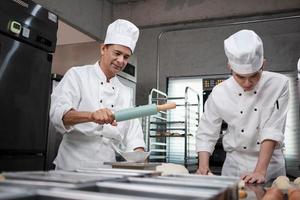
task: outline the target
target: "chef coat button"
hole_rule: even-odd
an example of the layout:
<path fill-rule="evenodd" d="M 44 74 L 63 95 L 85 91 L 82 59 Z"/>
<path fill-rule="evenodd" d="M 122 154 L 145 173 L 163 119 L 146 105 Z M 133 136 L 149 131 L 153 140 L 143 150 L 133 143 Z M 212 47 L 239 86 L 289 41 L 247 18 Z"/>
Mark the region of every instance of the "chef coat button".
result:
<path fill-rule="evenodd" d="M 240 111 L 241 114 L 243 114 L 243 111 Z"/>
<path fill-rule="evenodd" d="M 247 147 L 243 147 L 243 149 L 247 149 Z"/>
<path fill-rule="evenodd" d="M 239 92 L 239 96 L 242 96 L 241 92 L 240 94 Z"/>
<path fill-rule="evenodd" d="M 100 103 L 102 103 L 102 100 L 100 100 Z"/>
<path fill-rule="evenodd" d="M 244 130 L 244 129 L 242 129 L 241 131 L 243 134 Z"/>
<path fill-rule="evenodd" d="M 257 91 L 254 91 L 254 94 L 257 94 Z"/>
<path fill-rule="evenodd" d="M 257 142 L 257 145 L 261 144 L 259 143 L 261 142 Z"/>
<path fill-rule="evenodd" d="M 254 111 L 257 111 L 257 108 L 254 108 Z"/>
<path fill-rule="evenodd" d="M 115 105 L 111 105 L 112 109 L 114 106 Z"/>
<path fill-rule="evenodd" d="M 116 88 L 112 87 L 113 90 Z"/>
<path fill-rule="evenodd" d="M 101 82 L 101 85 L 103 85 L 103 82 Z"/>

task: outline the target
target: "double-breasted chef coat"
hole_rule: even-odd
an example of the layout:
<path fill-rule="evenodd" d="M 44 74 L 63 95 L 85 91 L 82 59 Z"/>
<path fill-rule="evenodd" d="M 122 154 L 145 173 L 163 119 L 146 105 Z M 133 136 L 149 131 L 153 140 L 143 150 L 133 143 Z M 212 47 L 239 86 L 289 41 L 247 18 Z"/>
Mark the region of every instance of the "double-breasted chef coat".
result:
<path fill-rule="evenodd" d="M 95 111 L 102 108 L 108 108 L 113 111 L 127 108 L 132 106 L 132 95 L 127 87 L 120 83 L 116 76 L 108 82 L 97 61 L 94 65 L 89 65 L 78 67 L 74 67 L 70 69 L 52 93 L 51 100 L 50 119 L 58 131 L 63 134 L 63 138 L 58 150 L 58 154 L 54 162 L 56 169 L 71 170 L 82 168 L 92 168 L 103 167 L 103 162 L 115 162 L 115 153 L 107 140 L 114 139 L 113 141 L 122 142 L 128 151 L 138 147 L 145 147 L 142 129 L 138 119 L 130 120 L 118 123 L 116 127 L 109 125 L 101 125 L 91 122 L 78 124 L 68 127 L 64 127 L 62 119 L 64 114 L 72 108 L 78 111 Z"/>
<path fill-rule="evenodd" d="M 226 158 L 222 170 L 222 175 L 233 176 L 240 176 L 246 172 L 253 172 L 257 163 L 260 149 L 260 144 L 267 139 L 277 141 L 277 145 L 272 156 L 267 172 L 266 179 L 274 178 L 280 175 L 285 175 L 285 163 L 282 151 L 284 136 L 284 131 L 287 111 L 289 91 L 288 90 L 288 77 L 277 73 L 263 71 L 261 78 L 253 90 L 249 91 L 244 91 L 235 80 L 231 77 L 225 81 L 214 87 L 212 92 L 206 102 L 205 107 L 196 136 L 196 148 L 197 152 L 202 151 L 206 151 L 212 154 L 216 143 L 219 137 L 221 125 L 223 120 L 228 124 L 228 128 L 224 134 L 222 140 L 224 149 L 226 152 Z"/>

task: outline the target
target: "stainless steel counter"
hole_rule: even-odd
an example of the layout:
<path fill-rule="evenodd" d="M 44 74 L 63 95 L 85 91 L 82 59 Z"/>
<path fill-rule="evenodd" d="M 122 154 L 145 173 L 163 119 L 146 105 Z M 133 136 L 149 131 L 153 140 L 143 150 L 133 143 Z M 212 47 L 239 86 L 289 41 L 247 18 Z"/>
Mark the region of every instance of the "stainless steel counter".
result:
<path fill-rule="evenodd" d="M 1 195 L 1 188 L 14 187 L 25 190 L 26 192 L 30 191 L 30 199 L 49 200 L 57 200 L 62 199 L 66 200 L 85 199 L 143 199 L 147 200 L 158 199 L 184 199 L 211 200 L 215 199 L 222 200 L 238 200 L 238 179 L 230 177 L 214 176 L 184 175 L 175 174 L 167 176 L 157 176 L 160 174 L 154 171 L 115 169 L 81 169 L 77 172 L 55 171 L 40 172 L 42 171 L 30 172 L 21 172 L 3 173 L 5 180 L 0 182 L 0 197 Z M 18 196 L 10 199 L 19 200 Z M 16 193 L 11 190 L 12 195 Z"/>

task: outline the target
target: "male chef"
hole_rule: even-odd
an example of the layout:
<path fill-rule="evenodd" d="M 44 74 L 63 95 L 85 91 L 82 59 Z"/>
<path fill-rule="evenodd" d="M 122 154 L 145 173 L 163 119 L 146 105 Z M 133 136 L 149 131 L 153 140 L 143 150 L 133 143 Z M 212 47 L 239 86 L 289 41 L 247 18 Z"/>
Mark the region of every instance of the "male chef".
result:
<path fill-rule="evenodd" d="M 283 145 L 285 124 L 286 119 L 289 93 L 288 88 L 288 79 L 286 76 L 276 73 L 264 71 L 265 60 L 262 40 L 254 31 L 248 30 L 241 30 L 227 38 L 224 42 L 225 53 L 228 59 L 228 66 L 233 74 L 230 78 L 216 86 L 213 90 L 205 104 L 205 107 L 196 136 L 196 147 L 199 157 L 199 165 L 197 173 L 204 175 L 210 173 L 209 162 L 209 156 L 213 153 L 215 145 L 220 135 L 220 128 L 223 120 L 228 124 L 228 128 L 222 139 L 224 149 L 226 152 L 226 158 L 222 170 L 222 175 L 231 176 L 238 176 L 248 183 L 261 183 L 281 175 L 285 175 L 285 163 L 282 149 Z"/>
<path fill-rule="evenodd" d="M 73 67 L 67 71 L 64 77 L 53 92 L 51 99 L 50 119 L 58 131 L 63 134 L 63 138 L 59 148 L 58 154 L 54 162 L 56 169 L 71 170 L 82 168 L 94 168 L 103 167 L 103 162 L 115 162 L 115 154 L 110 142 L 121 143 L 129 150 L 138 150 L 143 151 L 145 146 L 141 125 L 137 119 L 116 123 L 113 116 L 113 111 L 131 107 L 133 98 L 128 88 L 121 84 L 116 75 L 125 68 L 129 58 L 133 53 L 139 36 L 139 29 L 132 23 L 126 20 L 118 19 L 108 26 L 104 44 L 100 46 L 100 60 L 91 65 Z"/>

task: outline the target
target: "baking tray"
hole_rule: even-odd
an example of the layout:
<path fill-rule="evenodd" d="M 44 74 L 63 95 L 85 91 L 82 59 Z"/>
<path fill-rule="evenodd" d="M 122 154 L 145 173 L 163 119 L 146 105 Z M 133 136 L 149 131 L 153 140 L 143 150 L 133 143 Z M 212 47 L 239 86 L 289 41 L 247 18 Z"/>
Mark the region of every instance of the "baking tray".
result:
<path fill-rule="evenodd" d="M 120 178 L 124 178 L 125 177 L 121 175 L 111 174 L 96 174 L 88 173 L 72 172 L 66 171 L 57 170 L 53 171 L 36 171 L 14 172 L 5 172 L 1 174 L 6 178 L 4 179 L 15 179 L 30 180 L 43 181 L 50 182 L 67 183 L 71 183 L 75 184 L 80 183 L 94 182 L 99 181 L 111 180 Z"/>
<path fill-rule="evenodd" d="M 136 176 L 140 177 L 151 176 L 157 176 L 161 175 L 161 172 L 159 172 L 152 170 L 144 170 L 130 169 L 112 168 L 114 169 L 104 168 L 92 168 L 94 169 L 86 168 L 81 168 L 83 169 L 78 169 L 75 171 L 83 173 L 102 174 L 108 174 L 119 175 L 125 177 L 129 177 Z"/>
<path fill-rule="evenodd" d="M 97 193 L 80 191 L 74 191 L 62 189 L 42 190 L 44 189 L 30 190 L 26 190 L 14 187 L 0 186 L 0 200 L 84 200 L 139 200 L 157 200 L 157 198 L 143 197 L 139 197 L 132 195 L 124 195 L 116 194 L 100 193 L 102 194 Z"/>
<path fill-rule="evenodd" d="M 6 186 L 0 186 L 0 200 L 4 200 L 26 198 L 28 197 L 30 199 L 29 197 L 32 197 L 34 194 L 34 192 L 19 188 Z"/>
<path fill-rule="evenodd" d="M 77 190 L 94 192 L 95 193 L 101 193 L 99 194 L 106 193 L 126 195 L 133 195 L 140 198 L 143 197 L 161 199 L 171 199 L 175 200 L 188 199 L 192 200 L 195 199 L 204 200 L 208 200 L 208 199 L 212 200 L 212 197 L 216 197 L 220 200 L 224 198 L 219 198 L 221 194 L 217 191 L 213 189 L 204 188 L 204 189 L 173 186 L 169 186 L 160 184 L 155 185 L 129 182 L 120 182 L 106 181 L 104 182 L 99 182 L 94 185 L 89 187 L 77 188 Z"/>

